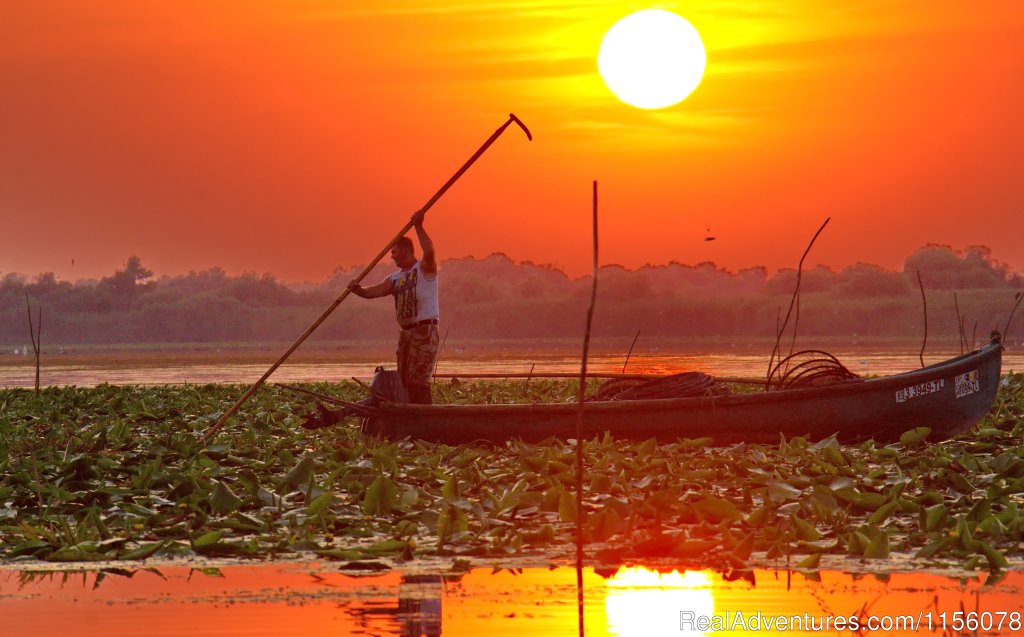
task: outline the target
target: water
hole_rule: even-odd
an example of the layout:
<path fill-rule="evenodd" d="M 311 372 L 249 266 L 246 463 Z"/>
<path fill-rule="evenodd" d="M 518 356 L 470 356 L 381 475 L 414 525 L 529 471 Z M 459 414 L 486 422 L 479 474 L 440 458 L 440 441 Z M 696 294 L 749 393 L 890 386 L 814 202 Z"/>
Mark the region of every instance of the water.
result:
<path fill-rule="evenodd" d="M 271 354 L 265 360 L 227 361 L 210 361 L 210 355 L 196 355 L 192 361 L 188 356 L 155 354 L 118 360 L 115 356 L 84 358 L 65 363 L 58 357 L 45 358 L 41 373 L 42 386 L 61 385 L 93 386 L 102 383 L 139 385 L 227 383 L 252 384 L 274 363 Z M 649 355 L 630 358 L 627 372 L 662 374 L 698 370 L 724 377 L 765 377 L 768 357 L 758 354 L 683 354 L 679 355 Z M 440 361 L 437 372 L 443 374 L 507 373 L 512 374 L 579 373 L 580 364 L 578 356 L 536 356 L 531 358 L 494 356 L 481 358 L 447 358 Z M 369 378 L 377 365 L 394 368 L 392 358 L 363 358 L 341 362 L 327 361 L 287 363 L 276 370 L 270 380 L 278 382 L 338 381 L 354 377 Z M 918 368 L 920 363 L 917 352 L 890 353 L 857 351 L 835 354 L 851 370 L 860 375 L 882 375 L 902 372 Z M 8 358 L 0 366 L 0 387 L 30 387 L 34 385 L 35 369 L 28 361 Z M 593 356 L 588 363 L 589 373 L 617 373 L 622 371 L 624 356 Z M 1003 371 L 1024 368 L 1024 354 L 1006 352 L 1003 363 Z M 924 361 L 929 364 L 943 360 L 946 355 L 928 355 Z"/>
<path fill-rule="evenodd" d="M 108 572 L 39 573 L 0 570 L 0 608 L 6 635 L 42 637 L 73 634 L 77 637 L 262 636 L 423 635 L 508 637 L 535 634 L 556 637 L 577 635 L 576 572 L 569 568 L 525 568 L 515 572 L 478 568 L 460 575 L 390 571 L 360 577 L 340 572 L 331 564 L 283 563 L 195 570 L 182 566 Z M 898 573 L 880 578 L 826 571 L 814 576 L 820 581 L 784 571 L 754 570 L 750 580 L 731 580 L 710 571 L 661 572 L 631 566 L 606 578 L 587 568 L 584 573 L 586 634 L 595 637 L 656 637 L 660 635 L 742 636 L 753 632 L 749 622 L 787 622 L 786 631 L 760 629 L 760 634 L 857 634 L 834 630 L 810 631 L 825 621 L 919 622 L 922 630 L 865 630 L 862 634 L 943 634 L 943 617 L 949 630 L 956 612 L 968 611 L 991 628 L 979 634 L 1011 635 L 1024 613 L 1024 573 L 1011 573 L 996 585 L 986 586 L 980 577 L 964 581 L 927 573 Z M 699 630 L 701 618 L 711 621 L 733 621 L 730 631 Z"/>

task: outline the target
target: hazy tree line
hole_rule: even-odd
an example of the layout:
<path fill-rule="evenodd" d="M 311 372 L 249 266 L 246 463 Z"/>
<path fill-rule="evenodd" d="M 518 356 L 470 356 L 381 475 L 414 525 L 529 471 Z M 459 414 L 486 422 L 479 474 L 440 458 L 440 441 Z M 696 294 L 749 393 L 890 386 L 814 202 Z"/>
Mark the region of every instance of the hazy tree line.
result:
<path fill-rule="evenodd" d="M 45 310 L 45 340 L 49 345 L 82 343 L 239 342 L 290 341 L 300 334 L 362 268 L 337 269 L 326 281 L 313 284 L 285 284 L 269 274 L 230 276 L 219 268 L 159 279 L 135 257 L 130 257 L 123 268 L 97 281 L 62 282 L 49 272 L 32 278 L 7 273 L 0 281 L 0 343 L 14 345 L 27 342 L 26 293 Z M 961 251 L 929 244 L 907 257 L 901 272 L 861 263 L 836 272 L 821 266 L 802 272 L 798 331 L 805 336 L 921 338 L 923 309 L 916 277 L 920 272 L 928 298 L 930 334 L 955 339 L 960 329 L 954 303 L 955 292 L 966 337 L 984 339 L 995 325 L 1005 322 L 1024 279 L 993 259 L 988 248 L 977 246 Z M 732 273 L 705 262 L 694 266 L 674 263 L 630 270 L 613 264 L 600 269 L 594 335 L 630 336 L 640 329 L 646 336 L 761 337 L 773 335 L 781 315 L 787 310 L 797 278 L 794 270 L 783 269 L 771 275 L 762 266 Z M 552 338 L 580 336 L 590 290 L 589 276 L 574 280 L 551 266 L 515 262 L 497 253 L 484 259 L 453 259 L 441 263 L 442 327 L 454 338 Z M 389 302 L 351 298 L 317 331 L 313 339 L 372 339 L 392 337 L 396 330 Z M 391 268 L 380 266 L 366 279 L 370 284 L 381 280 Z"/>

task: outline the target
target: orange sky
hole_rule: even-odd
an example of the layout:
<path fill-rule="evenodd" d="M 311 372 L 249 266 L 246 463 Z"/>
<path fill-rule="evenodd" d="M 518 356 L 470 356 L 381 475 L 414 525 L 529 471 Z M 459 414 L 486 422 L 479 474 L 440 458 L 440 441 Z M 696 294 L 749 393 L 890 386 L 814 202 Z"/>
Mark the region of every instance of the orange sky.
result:
<path fill-rule="evenodd" d="M 601 262 L 636 267 L 649 263 L 714 261 L 733 270 L 749 266 L 792 267 L 824 217 L 833 219 L 809 260 L 838 268 L 860 260 L 898 269 L 906 255 L 927 242 L 990 245 L 996 258 L 1024 271 L 1024 4 L 1004 1 L 726 0 L 681 3 L 442 0 L 4 0 L 0 22 L 0 274 L 52 272 L 69 280 L 110 274 L 132 253 L 160 275 L 220 266 L 231 272 L 272 272 L 287 280 L 319 280 L 335 267 L 366 263 L 512 111 L 532 127 L 533 144 L 510 130 L 432 210 L 427 221 L 442 258 L 503 252 L 515 259 L 556 264 L 575 276 L 590 270 L 590 181 L 600 181 Z M 620 16 L 650 7 L 676 10 L 701 31 L 708 53 L 708 71 L 692 97 L 668 110 L 644 111 L 625 105 L 608 92 L 597 73 L 596 56 L 602 35 Z M 704 243 L 706 226 L 719 240 Z"/>

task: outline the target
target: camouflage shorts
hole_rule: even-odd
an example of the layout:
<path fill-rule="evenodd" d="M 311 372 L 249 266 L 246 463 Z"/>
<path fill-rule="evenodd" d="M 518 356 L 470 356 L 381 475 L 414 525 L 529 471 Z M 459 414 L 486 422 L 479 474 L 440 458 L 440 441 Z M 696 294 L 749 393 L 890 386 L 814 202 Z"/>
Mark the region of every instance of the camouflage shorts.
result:
<path fill-rule="evenodd" d="M 434 369 L 434 365 L 438 350 L 438 328 L 436 324 L 424 324 L 408 329 L 401 329 L 397 354 L 397 363 L 398 371 L 406 388 L 416 385 L 429 385 Z"/>

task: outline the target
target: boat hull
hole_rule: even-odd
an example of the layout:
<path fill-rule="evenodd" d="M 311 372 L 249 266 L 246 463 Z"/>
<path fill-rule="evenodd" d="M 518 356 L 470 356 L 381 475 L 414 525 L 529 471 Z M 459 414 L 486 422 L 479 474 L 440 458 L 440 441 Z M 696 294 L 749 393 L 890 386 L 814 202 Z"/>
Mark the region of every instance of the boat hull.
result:
<path fill-rule="evenodd" d="M 902 433 L 917 427 L 930 427 L 932 440 L 946 439 L 973 426 L 988 412 L 994 400 L 1000 380 L 1002 347 L 996 338 L 980 350 L 904 374 L 828 386 L 721 396 L 584 403 L 583 424 L 586 438 L 609 432 L 613 437 L 642 440 L 652 438 L 666 443 L 683 438 L 711 437 L 717 445 L 740 442 L 775 443 L 782 437 L 804 436 L 815 440 L 834 435 L 842 442 L 851 443 L 869 439 L 885 442 L 898 440 Z M 420 405 L 385 403 L 379 406 L 379 417 L 368 421 L 368 432 L 454 444 L 476 441 L 499 442 L 515 438 L 536 442 L 551 437 L 576 438 L 577 403 L 494 405 Z"/>

